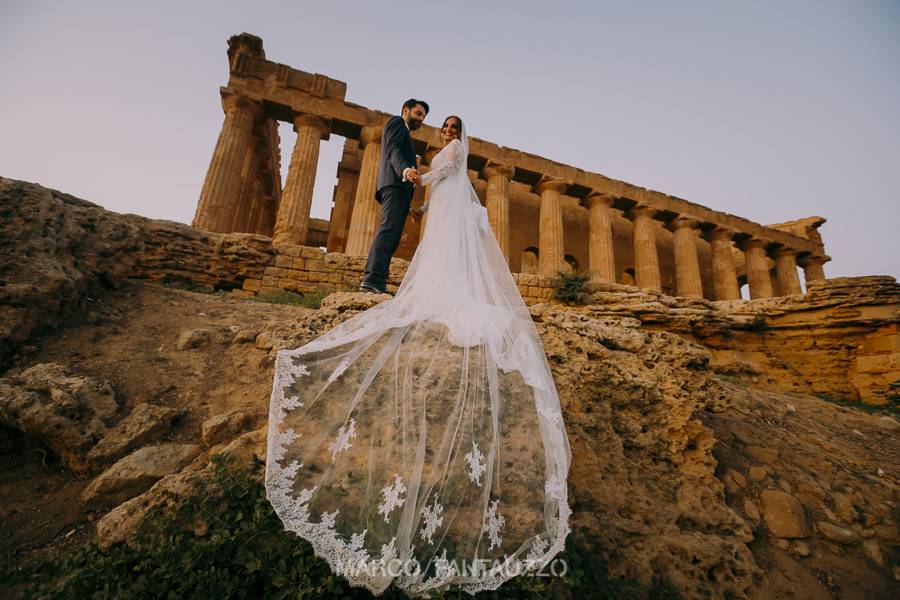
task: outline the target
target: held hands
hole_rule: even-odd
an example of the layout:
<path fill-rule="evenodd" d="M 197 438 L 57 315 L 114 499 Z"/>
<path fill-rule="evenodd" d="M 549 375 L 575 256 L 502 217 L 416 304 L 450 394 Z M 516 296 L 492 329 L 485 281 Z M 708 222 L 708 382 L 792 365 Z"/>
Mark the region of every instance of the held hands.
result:
<path fill-rule="evenodd" d="M 407 181 L 409 181 L 415 185 L 418 185 L 420 182 L 420 175 L 417 169 L 412 168 L 412 169 L 407 170 L 405 177 Z"/>

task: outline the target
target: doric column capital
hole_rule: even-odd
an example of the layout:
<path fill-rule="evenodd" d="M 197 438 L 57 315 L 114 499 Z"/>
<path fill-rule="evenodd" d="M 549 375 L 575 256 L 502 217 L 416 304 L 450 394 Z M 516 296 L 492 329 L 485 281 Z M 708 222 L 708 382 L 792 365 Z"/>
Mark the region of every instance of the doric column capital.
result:
<path fill-rule="evenodd" d="M 604 192 L 592 192 L 583 199 L 583 205 L 589 209 L 595 206 L 601 205 L 610 208 L 616 198 Z"/>
<path fill-rule="evenodd" d="M 769 242 L 763 239 L 751 237 L 737 244 L 740 250 L 745 251 L 759 249 L 765 250 L 769 244 Z"/>
<path fill-rule="evenodd" d="M 782 257 L 796 257 L 799 253 L 799 251 L 787 247 L 783 247 L 777 249 L 773 251 L 773 256 L 777 258 Z"/>
<path fill-rule="evenodd" d="M 362 150 L 368 145 L 372 143 L 376 144 L 380 144 L 383 131 L 383 127 L 375 127 L 367 126 L 362 128 L 359 140 L 359 146 Z"/>
<path fill-rule="evenodd" d="M 657 209 L 651 206 L 641 204 L 637 204 L 625 213 L 626 218 L 633 220 L 644 217 L 648 217 L 652 219 L 656 217 L 658 213 Z"/>
<path fill-rule="evenodd" d="M 799 257 L 798 259 L 798 263 L 801 267 L 816 266 L 820 267 L 831 260 L 831 257 L 827 256 L 811 255 L 807 254 Z"/>
<path fill-rule="evenodd" d="M 564 194 L 565 192 L 571 184 L 563 180 L 553 177 L 543 176 L 539 182 L 533 188 L 536 194 L 542 195 L 544 191 L 554 191 L 560 194 Z"/>
<path fill-rule="evenodd" d="M 708 232 L 707 235 L 710 242 L 726 241 L 730 242 L 735 234 L 735 230 L 731 228 L 722 226 L 717 226 Z"/>
<path fill-rule="evenodd" d="M 674 232 L 684 228 L 693 229 L 697 229 L 699 222 L 694 219 L 680 215 L 669 221 L 667 225 L 667 228 Z"/>
<path fill-rule="evenodd" d="M 329 140 L 331 129 L 331 119 L 322 117 L 309 113 L 295 114 L 293 121 L 293 128 L 296 133 L 301 128 L 309 127 L 318 130 L 322 140 Z"/>
<path fill-rule="evenodd" d="M 488 180 L 494 177 L 504 177 L 507 179 L 511 179 L 515 172 L 515 168 L 510 164 L 494 160 L 490 158 L 482 169 L 481 175 L 484 179 Z"/>
<path fill-rule="evenodd" d="M 239 111 L 245 111 L 251 114 L 255 117 L 260 117 L 263 113 L 261 103 L 241 95 L 230 92 L 222 94 L 222 105 L 226 114 L 230 114 Z"/>

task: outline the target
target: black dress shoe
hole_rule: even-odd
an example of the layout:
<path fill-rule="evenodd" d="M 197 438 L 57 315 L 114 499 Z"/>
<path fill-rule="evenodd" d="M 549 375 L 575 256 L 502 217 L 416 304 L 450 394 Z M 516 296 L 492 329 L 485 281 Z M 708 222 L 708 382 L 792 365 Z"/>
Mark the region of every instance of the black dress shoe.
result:
<path fill-rule="evenodd" d="M 360 291 L 371 293 L 386 294 L 393 295 L 384 288 L 380 288 L 370 284 L 364 283 L 360 283 Z"/>

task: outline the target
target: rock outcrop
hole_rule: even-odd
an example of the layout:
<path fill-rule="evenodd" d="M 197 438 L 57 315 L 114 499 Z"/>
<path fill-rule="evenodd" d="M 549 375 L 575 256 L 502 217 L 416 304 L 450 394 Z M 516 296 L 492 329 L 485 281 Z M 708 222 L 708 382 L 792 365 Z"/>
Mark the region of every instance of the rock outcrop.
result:
<path fill-rule="evenodd" d="M 626 286 L 602 286 L 586 308 L 537 303 L 530 307 L 557 384 L 573 456 L 569 485 L 574 530 L 600 543 L 611 573 L 648 583 L 661 576 L 688 598 L 772 598 L 794 593 L 800 598 L 891 597 L 897 579 L 900 424 L 890 406 L 897 404 L 899 286 L 891 277 L 838 278 L 812 285 L 805 296 L 728 303 L 672 298 Z M 0 360 L 7 369 L 0 380 L 0 423 L 19 432 L 9 443 L 46 448 L 83 488 L 65 497 L 96 520 L 96 537 L 104 548 L 131 539 L 148 510 L 200 494 L 216 497 L 212 456 L 225 452 L 249 466 L 265 462 L 268 405 L 273 358 L 279 349 L 299 346 L 385 298 L 370 294 L 338 293 L 325 297 L 319 310 L 247 301 L 236 294 L 201 294 L 147 282 L 168 282 L 207 291 L 235 288 L 271 257 L 265 243 L 254 236 L 205 234 L 182 225 L 110 213 L 68 195 L 0 178 L 0 225 L 5 253 L 0 260 Z M 852 407 L 860 399 L 873 407 Z"/>
<path fill-rule="evenodd" d="M 260 277 L 272 253 L 268 239 L 250 234 L 216 234 L 197 231 L 184 224 L 115 213 L 79 198 L 34 184 L 0 177 L 0 367 L 6 365 L 15 352 L 24 347 L 35 332 L 58 326 L 70 317 L 90 312 L 93 297 L 104 289 L 116 287 L 126 276 L 212 289 L 239 288 L 246 277 Z"/>

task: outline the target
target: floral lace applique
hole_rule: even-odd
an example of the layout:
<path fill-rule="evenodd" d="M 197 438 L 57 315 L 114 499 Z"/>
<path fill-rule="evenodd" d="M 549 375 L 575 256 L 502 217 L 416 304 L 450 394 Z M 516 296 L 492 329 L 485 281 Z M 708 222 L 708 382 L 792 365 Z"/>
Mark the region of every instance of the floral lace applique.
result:
<path fill-rule="evenodd" d="M 385 522 L 389 522 L 389 514 L 396 508 L 398 508 L 404 504 L 405 499 L 399 497 L 406 492 L 406 488 L 402 481 L 401 475 L 395 475 L 395 481 L 393 485 L 383 488 L 384 499 L 378 508 L 378 513 L 384 517 Z"/>
<path fill-rule="evenodd" d="M 395 545 L 396 539 L 396 535 L 386 544 L 382 545 L 380 552 L 381 554 L 381 562 L 384 566 L 397 558 L 397 551 Z"/>
<path fill-rule="evenodd" d="M 500 536 L 500 530 L 505 523 L 505 519 L 502 515 L 498 514 L 498 510 L 499 500 L 494 500 L 490 505 L 486 517 L 487 521 L 486 526 L 491 543 L 489 547 L 489 551 L 494 549 L 495 547 L 500 548 L 502 544 L 502 539 Z"/>
<path fill-rule="evenodd" d="M 331 513 L 324 512 L 320 517 L 320 524 L 328 529 L 333 529 L 335 525 L 335 521 L 339 511 L 336 510 Z"/>
<path fill-rule="evenodd" d="M 484 456 L 479 449 L 476 443 L 473 440 L 473 447 L 471 451 L 465 455 L 465 459 L 469 467 L 469 479 L 478 486 L 481 487 L 481 476 L 486 470 L 486 465 L 484 462 Z"/>
<path fill-rule="evenodd" d="M 348 550 L 353 552 L 357 552 L 363 550 L 365 534 L 367 533 L 367 529 L 362 531 L 364 532 L 354 534 L 351 536 L 351 540 L 347 546 Z"/>
<path fill-rule="evenodd" d="M 294 381 L 295 380 L 309 374 L 309 370 L 305 364 L 296 364 L 293 360 L 289 360 L 288 373 Z"/>
<path fill-rule="evenodd" d="M 526 558 L 526 562 L 530 568 L 534 568 L 543 559 L 550 544 L 548 540 L 542 537 L 536 537 L 533 542 L 529 552 Z"/>
<path fill-rule="evenodd" d="M 456 574 L 456 570 L 447 558 L 447 551 L 445 548 L 441 555 L 435 559 L 435 579 L 440 580 L 451 577 Z"/>
<path fill-rule="evenodd" d="M 433 544 L 432 537 L 443 521 L 443 517 L 439 515 L 443 512 L 443 507 L 436 500 L 433 504 L 425 508 L 423 512 L 423 517 L 424 523 L 420 533 L 421 537 L 431 545 Z"/>
<path fill-rule="evenodd" d="M 332 462 L 334 462 L 337 454 L 351 447 L 349 440 L 356 437 L 355 420 L 351 418 L 348 424 L 342 425 L 338 432 L 337 438 L 329 445 L 329 450 L 332 455 Z"/>

